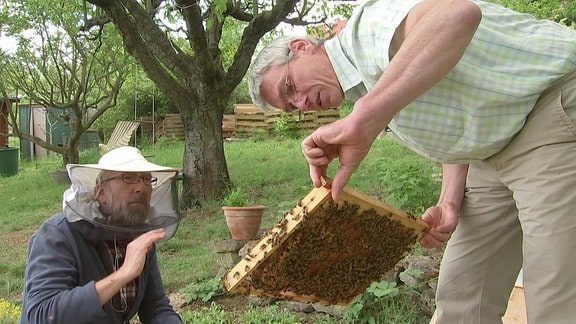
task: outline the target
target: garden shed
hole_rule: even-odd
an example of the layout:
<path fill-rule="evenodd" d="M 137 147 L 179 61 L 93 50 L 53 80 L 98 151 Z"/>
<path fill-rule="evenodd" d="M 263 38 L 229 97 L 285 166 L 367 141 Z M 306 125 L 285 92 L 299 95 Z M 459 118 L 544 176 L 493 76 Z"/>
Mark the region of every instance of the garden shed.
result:
<path fill-rule="evenodd" d="M 73 117 L 73 113 L 71 110 L 53 109 L 48 109 L 42 105 L 34 103 L 18 104 L 19 127 L 22 132 L 28 133 L 39 138 L 48 143 L 58 145 L 64 145 L 70 133 L 70 128 L 68 123 Z M 21 156 L 29 159 L 46 156 L 49 151 L 27 140 L 21 139 L 20 144 Z M 97 131 L 86 131 L 81 135 L 80 140 L 79 149 L 98 148 L 99 138 Z"/>

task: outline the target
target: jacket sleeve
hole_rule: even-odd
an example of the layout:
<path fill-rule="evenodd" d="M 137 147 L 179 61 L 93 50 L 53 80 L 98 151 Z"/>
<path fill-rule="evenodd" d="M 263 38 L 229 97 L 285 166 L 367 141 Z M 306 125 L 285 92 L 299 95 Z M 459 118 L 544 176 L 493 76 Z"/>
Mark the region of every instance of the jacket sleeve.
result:
<path fill-rule="evenodd" d="M 164 290 L 162 279 L 157 260 L 155 244 L 149 253 L 148 260 L 149 264 L 148 271 L 148 278 L 142 302 L 138 313 L 140 321 L 145 324 L 178 324 L 182 323 L 180 316 L 174 311 Z"/>
<path fill-rule="evenodd" d="M 94 322 L 106 315 L 99 303 L 95 288 L 95 282 L 91 281 L 80 286 L 78 280 L 77 250 L 74 246 L 74 240 L 71 234 L 61 230 L 54 223 L 44 223 L 29 241 L 22 312 L 20 323 L 81 323 L 78 321 Z"/>

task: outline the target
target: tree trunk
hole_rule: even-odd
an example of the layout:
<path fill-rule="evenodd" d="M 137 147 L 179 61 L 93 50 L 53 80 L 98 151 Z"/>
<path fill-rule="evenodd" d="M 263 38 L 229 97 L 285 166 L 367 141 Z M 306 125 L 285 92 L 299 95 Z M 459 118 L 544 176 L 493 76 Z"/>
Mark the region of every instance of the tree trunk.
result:
<path fill-rule="evenodd" d="M 79 163 L 79 157 L 78 150 L 75 150 L 65 149 L 63 154 L 62 155 L 63 161 L 63 165 L 65 166 L 68 164 L 75 164 Z"/>
<path fill-rule="evenodd" d="M 222 137 L 222 112 L 225 107 L 214 107 L 215 103 L 210 104 L 206 103 L 193 109 L 180 110 L 185 132 L 185 141 L 183 157 L 183 170 L 184 176 L 181 203 L 187 207 L 198 204 L 203 201 L 218 197 L 229 184 L 230 179 L 226 162 Z"/>
<path fill-rule="evenodd" d="M 108 13 L 122 35 L 125 46 L 129 52 L 143 68 L 149 77 L 179 110 L 185 133 L 185 144 L 183 156 L 183 171 L 184 177 L 181 201 L 184 206 L 192 206 L 213 198 L 219 198 L 230 184 L 230 179 L 224 153 L 224 145 L 222 137 L 222 118 L 226 103 L 235 87 L 240 83 L 250 64 L 251 58 L 260 38 L 280 23 L 293 9 L 298 0 L 279 1 L 266 15 L 262 14 L 253 16 L 243 11 L 242 2 L 224 1 L 210 2 L 210 7 L 204 13 L 198 1 L 176 1 L 180 20 L 185 23 L 186 38 L 193 54 L 189 54 L 170 39 L 164 29 L 159 27 L 153 17 L 159 12 L 135 0 L 111 1 L 107 0 L 84 0 L 102 8 Z M 218 17 L 214 9 L 216 3 L 227 3 L 225 13 L 227 17 L 239 19 L 248 23 L 244 29 L 232 63 L 226 71 L 222 62 L 221 52 L 218 46 L 222 36 L 222 27 L 225 17 Z M 212 18 L 212 23 L 207 23 L 206 19 Z"/>

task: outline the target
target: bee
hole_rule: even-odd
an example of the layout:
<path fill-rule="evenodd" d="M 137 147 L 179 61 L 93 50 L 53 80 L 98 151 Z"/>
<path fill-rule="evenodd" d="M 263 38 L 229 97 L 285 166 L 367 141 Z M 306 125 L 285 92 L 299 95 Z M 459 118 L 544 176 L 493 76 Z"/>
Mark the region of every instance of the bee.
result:
<path fill-rule="evenodd" d="M 278 233 L 274 233 L 276 234 L 272 237 L 271 236 L 273 246 L 277 246 L 278 245 L 280 240 L 280 235 L 279 237 Z"/>
<path fill-rule="evenodd" d="M 280 229 L 277 233 L 279 237 L 284 236 L 282 235 L 286 234 L 286 231 L 283 227 L 282 229 Z"/>
<path fill-rule="evenodd" d="M 301 215 L 302 215 L 302 220 L 304 221 L 309 215 L 308 211 L 306 210 L 304 210 Z"/>
<path fill-rule="evenodd" d="M 243 283 L 242 283 L 244 287 L 247 291 L 248 294 L 250 294 L 252 289 L 252 279 L 249 275 L 248 277 L 245 277 Z"/>
<path fill-rule="evenodd" d="M 294 214 L 293 219 L 295 221 L 299 221 L 301 218 L 301 213 L 299 213 L 295 215 Z"/>

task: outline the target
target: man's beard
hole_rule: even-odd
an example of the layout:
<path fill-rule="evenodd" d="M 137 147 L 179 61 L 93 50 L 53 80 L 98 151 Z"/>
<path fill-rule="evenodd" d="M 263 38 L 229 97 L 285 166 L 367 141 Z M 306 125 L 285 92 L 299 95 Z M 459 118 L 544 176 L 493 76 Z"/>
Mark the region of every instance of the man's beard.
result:
<path fill-rule="evenodd" d="M 130 227 L 144 224 L 150 213 L 150 206 L 148 201 L 142 197 L 136 196 L 131 197 L 131 200 L 122 203 L 117 206 L 114 206 L 113 201 L 114 198 L 110 194 L 106 193 L 106 206 L 100 205 L 100 211 L 106 218 L 107 225 L 122 227 Z"/>

